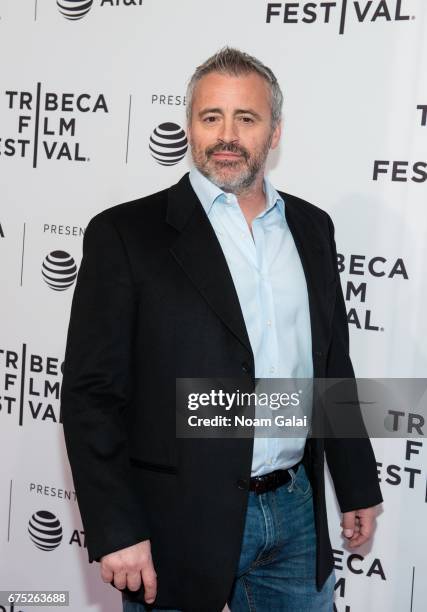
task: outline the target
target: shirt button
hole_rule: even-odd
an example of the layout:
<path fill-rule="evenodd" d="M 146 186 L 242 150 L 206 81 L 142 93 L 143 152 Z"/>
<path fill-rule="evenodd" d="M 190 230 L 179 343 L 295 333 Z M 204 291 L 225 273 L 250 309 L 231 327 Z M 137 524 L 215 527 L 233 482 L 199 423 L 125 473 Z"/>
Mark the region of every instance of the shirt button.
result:
<path fill-rule="evenodd" d="M 272 325 L 271 321 L 272 320 L 267 320 L 267 326 L 271 327 L 271 323 Z"/>
<path fill-rule="evenodd" d="M 274 366 L 271 366 L 269 371 L 271 374 L 275 373 L 276 369 Z"/>

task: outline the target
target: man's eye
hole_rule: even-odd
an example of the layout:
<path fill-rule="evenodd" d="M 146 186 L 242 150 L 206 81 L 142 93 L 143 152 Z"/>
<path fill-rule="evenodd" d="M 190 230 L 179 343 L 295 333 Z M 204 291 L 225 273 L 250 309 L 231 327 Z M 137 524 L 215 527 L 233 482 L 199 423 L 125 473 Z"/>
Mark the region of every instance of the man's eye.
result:
<path fill-rule="evenodd" d="M 212 123 L 216 121 L 217 117 L 213 116 L 208 116 L 204 118 L 204 122 Z"/>
<path fill-rule="evenodd" d="M 244 116 L 242 117 L 241 118 L 244 123 L 253 123 L 253 119 L 250 117 Z"/>

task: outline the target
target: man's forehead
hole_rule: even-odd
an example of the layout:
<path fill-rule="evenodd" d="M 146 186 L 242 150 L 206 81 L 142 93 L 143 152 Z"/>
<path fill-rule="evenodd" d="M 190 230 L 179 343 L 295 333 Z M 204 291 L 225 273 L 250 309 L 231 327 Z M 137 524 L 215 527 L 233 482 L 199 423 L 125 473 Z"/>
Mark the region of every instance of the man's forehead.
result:
<path fill-rule="evenodd" d="M 238 96 L 241 94 L 245 99 L 252 98 L 269 97 L 270 94 L 268 85 L 264 78 L 255 72 L 252 72 L 239 75 L 230 75 L 217 72 L 213 72 L 203 76 L 196 84 L 193 96 L 198 99 L 199 103 L 205 103 L 213 98 L 224 98 L 230 95 Z"/>

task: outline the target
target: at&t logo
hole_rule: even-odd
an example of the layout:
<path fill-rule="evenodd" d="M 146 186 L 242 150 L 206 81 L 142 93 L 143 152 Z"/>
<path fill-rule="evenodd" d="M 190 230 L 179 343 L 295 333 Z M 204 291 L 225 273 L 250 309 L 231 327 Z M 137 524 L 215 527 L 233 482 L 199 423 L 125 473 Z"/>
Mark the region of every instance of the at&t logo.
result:
<path fill-rule="evenodd" d="M 56 291 L 63 291 L 72 286 L 77 276 L 77 267 L 73 257 L 64 251 L 56 250 L 48 254 L 45 258 L 42 265 L 42 274 L 43 278 L 49 287 Z"/>
<path fill-rule="evenodd" d="M 57 4 L 59 11 L 66 19 L 74 21 L 80 19 L 86 15 L 90 10 L 93 4 L 93 0 L 57 0 Z"/>
<path fill-rule="evenodd" d="M 151 155 L 160 165 L 167 166 L 175 165 L 184 158 L 188 147 L 188 143 L 186 135 L 183 129 L 177 123 L 167 122 L 161 124 L 155 128 L 151 135 L 149 147 Z"/>
<path fill-rule="evenodd" d="M 92 7 L 93 3 L 93 0 L 55 0 L 59 11 L 68 21 L 78 21 L 87 15 Z M 108 6 L 113 7 L 117 7 L 121 6 L 125 7 L 134 6 L 142 6 L 144 0 L 98 0 L 99 6 L 100 8 Z"/>
<path fill-rule="evenodd" d="M 32 515 L 28 524 L 28 530 L 29 538 L 38 549 L 47 552 L 52 551 L 59 547 L 63 540 L 70 545 L 76 545 L 80 548 L 86 548 L 86 540 L 84 530 L 80 529 L 66 530 L 65 537 L 63 528 L 59 519 L 52 512 L 45 510 L 39 510 Z"/>
<path fill-rule="evenodd" d="M 31 540 L 38 549 L 45 551 L 51 551 L 58 547 L 62 540 L 63 532 L 61 524 L 58 518 L 52 513 L 44 509 L 33 514 L 28 525 L 28 532 Z"/>

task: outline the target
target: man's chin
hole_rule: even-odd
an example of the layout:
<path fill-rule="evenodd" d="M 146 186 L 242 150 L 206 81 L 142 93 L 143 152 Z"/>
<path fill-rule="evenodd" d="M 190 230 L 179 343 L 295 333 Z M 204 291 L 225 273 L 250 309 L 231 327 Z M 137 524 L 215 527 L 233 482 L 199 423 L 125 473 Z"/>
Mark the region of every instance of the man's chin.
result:
<path fill-rule="evenodd" d="M 246 173 L 245 173 L 238 169 L 239 163 L 237 162 L 216 162 L 214 167 L 205 167 L 205 172 L 208 177 L 213 182 L 221 182 L 221 181 L 233 183 L 238 183 L 246 178 Z"/>
<path fill-rule="evenodd" d="M 223 191 L 235 193 L 247 186 L 247 177 L 239 175 L 237 176 L 231 176 L 230 174 L 220 173 L 211 173 L 208 177 L 211 182 L 218 186 Z"/>

